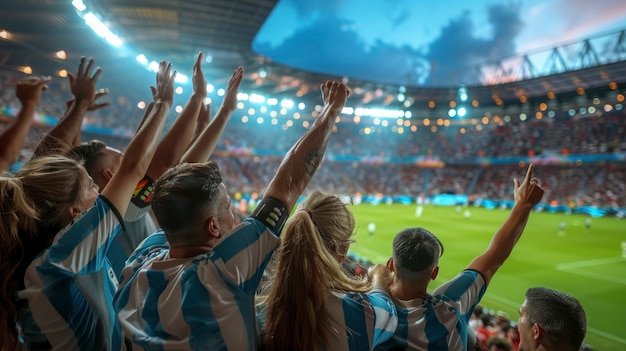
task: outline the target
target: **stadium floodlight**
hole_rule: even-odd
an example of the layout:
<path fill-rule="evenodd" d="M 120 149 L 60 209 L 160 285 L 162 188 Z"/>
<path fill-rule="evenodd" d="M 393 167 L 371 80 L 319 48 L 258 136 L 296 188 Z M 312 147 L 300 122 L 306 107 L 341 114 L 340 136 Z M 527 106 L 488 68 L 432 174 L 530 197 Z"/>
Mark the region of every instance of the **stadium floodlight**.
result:
<path fill-rule="evenodd" d="M 406 118 L 411 118 L 412 116 L 412 112 L 410 111 L 405 111 L 404 116 Z"/>
<path fill-rule="evenodd" d="M 345 106 L 342 110 L 340 114 L 351 115 L 354 113 L 354 108 Z"/>
<path fill-rule="evenodd" d="M 158 72 L 159 67 L 159 63 L 155 61 L 151 61 L 148 65 L 148 67 L 151 71 L 156 72 Z"/>
<path fill-rule="evenodd" d="M 264 103 L 266 99 L 265 98 L 264 96 L 259 94 L 254 93 L 249 96 L 249 101 L 253 103 Z"/>
<path fill-rule="evenodd" d="M 459 99 L 464 102 L 465 101 L 467 101 L 468 97 L 467 90 L 465 87 L 461 87 L 460 89 L 459 87 L 458 93 Z"/>
<path fill-rule="evenodd" d="M 294 107 L 294 101 L 289 99 L 283 99 L 280 104 L 280 106 L 284 108 L 289 109 Z"/>
<path fill-rule="evenodd" d="M 149 61 L 145 55 L 144 54 L 140 54 L 136 56 L 136 61 L 141 64 L 145 66 L 147 66 L 149 65 Z"/>
<path fill-rule="evenodd" d="M 110 31 L 106 25 L 99 20 L 92 12 L 89 12 L 83 16 L 85 23 L 99 36 L 103 38 L 113 46 L 118 47 L 122 45 L 121 39 Z"/>
<path fill-rule="evenodd" d="M 467 112 L 466 108 L 462 107 L 460 107 L 457 112 L 458 116 L 461 117 L 465 117 L 465 116 Z"/>
<path fill-rule="evenodd" d="M 221 88 L 217 90 L 218 97 L 219 96 L 224 96 L 225 94 L 225 89 Z"/>
<path fill-rule="evenodd" d="M 298 104 L 298 109 L 303 110 L 304 110 L 306 106 L 305 103 L 301 102 Z"/>
<path fill-rule="evenodd" d="M 400 110 L 376 109 L 356 108 L 354 112 L 356 115 L 372 117 L 385 118 L 399 118 L 404 117 L 404 111 Z"/>
<path fill-rule="evenodd" d="M 86 10 L 86 6 L 83 2 L 82 0 L 73 0 L 72 3 L 72 4 L 77 10 L 82 12 L 82 11 Z"/>
<path fill-rule="evenodd" d="M 450 109 L 448 113 L 448 116 L 451 117 L 455 117 L 457 113 L 458 112 L 454 109 Z"/>
<path fill-rule="evenodd" d="M 187 76 L 181 73 L 177 72 L 175 79 L 175 83 L 176 82 L 180 84 L 186 84 L 188 81 L 189 80 Z"/>

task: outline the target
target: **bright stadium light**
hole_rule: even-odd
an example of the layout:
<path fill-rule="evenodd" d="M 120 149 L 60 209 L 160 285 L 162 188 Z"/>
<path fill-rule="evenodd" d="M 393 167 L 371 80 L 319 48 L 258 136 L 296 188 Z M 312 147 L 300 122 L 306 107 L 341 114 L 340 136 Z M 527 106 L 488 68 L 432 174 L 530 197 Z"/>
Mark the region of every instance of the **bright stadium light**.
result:
<path fill-rule="evenodd" d="M 457 112 L 457 113 L 459 117 L 463 117 L 465 116 L 467 112 L 466 108 L 462 107 L 460 107 Z"/>
<path fill-rule="evenodd" d="M 97 35 L 103 38 L 113 46 L 118 47 L 122 45 L 122 42 L 120 38 L 114 34 L 107 28 L 105 24 L 100 21 L 91 11 L 83 16 L 84 21 Z"/>
<path fill-rule="evenodd" d="M 148 67 L 151 71 L 156 72 L 158 72 L 159 67 L 159 63 L 155 61 L 151 61 L 148 65 Z"/>
<path fill-rule="evenodd" d="M 283 99 L 280 104 L 281 107 L 289 109 L 294 107 L 294 101 L 289 99 Z"/>
<path fill-rule="evenodd" d="M 187 76 L 181 73 L 178 73 L 178 71 L 175 78 L 175 82 L 176 82 L 180 84 L 186 84 L 188 81 L 189 80 Z"/>
<path fill-rule="evenodd" d="M 144 54 L 140 54 L 136 56 L 136 61 L 141 64 L 148 67 L 149 61 L 145 55 Z"/>
<path fill-rule="evenodd" d="M 210 93 L 214 92 L 215 89 L 213 85 L 209 83 L 208 83 L 206 87 L 207 93 Z"/>
<path fill-rule="evenodd" d="M 73 0 L 72 3 L 73 6 L 79 11 L 83 11 L 87 8 L 86 7 L 82 0 Z"/>
<path fill-rule="evenodd" d="M 341 113 L 343 114 L 352 115 L 354 113 L 354 109 L 351 107 L 346 107 L 348 106 L 344 107 L 343 108 Z"/>
<path fill-rule="evenodd" d="M 254 93 L 250 95 L 249 100 L 250 102 L 255 103 L 264 103 L 265 101 L 265 97 L 261 95 Z"/>
<path fill-rule="evenodd" d="M 448 113 L 449 117 L 455 117 L 457 113 L 458 112 L 454 109 L 450 109 Z"/>

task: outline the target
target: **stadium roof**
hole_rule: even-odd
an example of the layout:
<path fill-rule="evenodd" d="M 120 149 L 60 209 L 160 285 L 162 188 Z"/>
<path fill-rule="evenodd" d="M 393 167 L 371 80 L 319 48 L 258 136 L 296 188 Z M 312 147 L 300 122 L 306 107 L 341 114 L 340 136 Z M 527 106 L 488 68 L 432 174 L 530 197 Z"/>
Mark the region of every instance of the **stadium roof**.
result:
<path fill-rule="evenodd" d="M 176 68 L 190 73 L 194 55 L 201 50 L 210 56 L 211 62 L 203 65 L 208 81 L 225 83 L 233 69 L 239 65 L 244 66 L 247 73 L 242 89 L 263 94 L 290 97 L 319 102 L 318 85 L 326 79 L 349 79 L 345 77 L 330 77 L 275 64 L 269 59 L 253 53 L 251 46 L 254 37 L 276 4 L 277 0 L 100 0 L 85 1 L 120 38 L 124 43 L 123 47 L 115 48 L 96 36 L 79 15 L 70 0 L 22 0 L 3 2 L 0 14 L 0 30 L 7 30 L 8 39 L 0 39 L 0 67 L 21 71 L 24 65 L 33 67 L 33 73 L 53 75 L 60 69 L 74 70 L 80 56 L 93 56 L 104 69 L 103 84 L 121 86 L 127 89 L 144 89 L 146 81 L 152 82 L 153 74 L 137 65 L 135 58 L 140 52 L 155 60 L 165 59 L 173 62 Z M 588 93 L 605 94 L 610 83 L 614 82 L 623 91 L 626 84 L 626 59 L 622 56 L 613 62 L 598 64 L 583 65 L 572 71 L 556 70 L 551 75 L 537 76 L 530 75 L 525 79 L 503 84 L 485 85 L 484 79 L 468 80 L 467 89 L 471 100 L 477 100 L 482 107 L 495 106 L 498 99 L 505 105 L 518 105 L 520 97 L 544 99 L 549 92 L 574 96 L 577 88 L 583 88 Z M 404 87 L 372 82 L 349 80 L 355 94 L 351 101 L 355 106 L 388 106 L 393 109 L 407 107 L 402 101 L 393 98 L 403 89 L 414 105 L 424 109 L 431 100 L 441 107 L 458 98 L 458 85 L 450 87 Z M 60 50 L 65 50 L 68 59 L 62 60 L 53 55 Z M 625 40 L 623 30 L 618 40 Z"/>

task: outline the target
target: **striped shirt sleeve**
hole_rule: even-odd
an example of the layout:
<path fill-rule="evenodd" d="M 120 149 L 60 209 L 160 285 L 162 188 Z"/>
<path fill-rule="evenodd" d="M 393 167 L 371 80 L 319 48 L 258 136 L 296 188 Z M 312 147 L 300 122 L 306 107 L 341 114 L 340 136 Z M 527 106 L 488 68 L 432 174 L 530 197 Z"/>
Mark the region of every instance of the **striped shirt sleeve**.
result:
<path fill-rule="evenodd" d="M 378 345 L 390 339 L 395 332 L 398 325 L 398 316 L 396 308 L 387 291 L 379 288 L 375 288 L 370 292 L 366 294 L 366 295 L 374 310 L 375 324 L 373 340 L 373 346 Z"/>
<path fill-rule="evenodd" d="M 96 200 L 94 206 L 62 231 L 61 233 L 57 234 L 45 257 L 45 262 L 59 269 L 75 273 L 93 273 L 103 268 L 107 251 L 115 237 L 124 231 L 122 218 L 116 208 L 103 196 L 99 196 Z"/>
<path fill-rule="evenodd" d="M 214 253 L 211 258 L 226 279 L 231 283 L 237 286 L 242 290 L 250 294 L 254 294 L 262 277 L 264 270 L 268 263 L 271 256 L 280 243 L 280 239 L 269 231 L 263 223 L 253 218 L 247 218 L 220 242 L 214 248 Z"/>

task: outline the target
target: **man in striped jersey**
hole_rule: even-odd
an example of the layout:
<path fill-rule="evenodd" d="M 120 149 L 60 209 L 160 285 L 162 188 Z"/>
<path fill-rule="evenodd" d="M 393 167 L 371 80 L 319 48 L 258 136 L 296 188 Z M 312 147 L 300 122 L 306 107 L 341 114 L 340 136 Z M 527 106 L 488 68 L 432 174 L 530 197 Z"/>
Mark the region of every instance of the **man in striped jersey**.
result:
<path fill-rule="evenodd" d="M 395 274 L 390 289 L 398 309 L 398 327 L 392 339 L 375 350 L 466 350 L 468 346 L 468 324 L 472 311 L 482 297 L 490 280 L 509 255 L 522 233 L 532 209 L 542 198 L 543 190 L 538 184 L 538 180 L 532 176 L 534 166 L 531 164 L 522 183 L 515 179 L 514 194 L 515 204 L 509 216 L 494 236 L 488 249 L 476 258 L 456 277 L 440 286 L 431 294 L 427 293 L 428 284 L 437 277 L 439 270 L 438 261 L 443 252 L 442 242 L 430 232 L 422 228 L 405 229 L 394 238 L 392 256 L 387 263 L 387 267 Z"/>
<path fill-rule="evenodd" d="M 187 350 L 255 350 L 258 345 L 254 300 L 254 295 L 265 268 L 274 250 L 278 247 L 281 228 L 296 202 L 320 164 L 338 115 L 344 106 L 350 91 L 343 83 L 326 81 L 321 87 L 325 106 L 311 127 L 288 152 L 267 189 L 262 200 L 251 216 L 234 228 L 235 222 L 228 195 L 217 166 L 214 162 L 180 165 L 166 172 L 155 184 L 152 204 L 156 217 L 164 230 L 151 236 L 138 247 L 123 272 L 123 281 L 114 301 L 117 314 L 128 342 L 132 344 L 134 350 L 166 349 Z"/>

